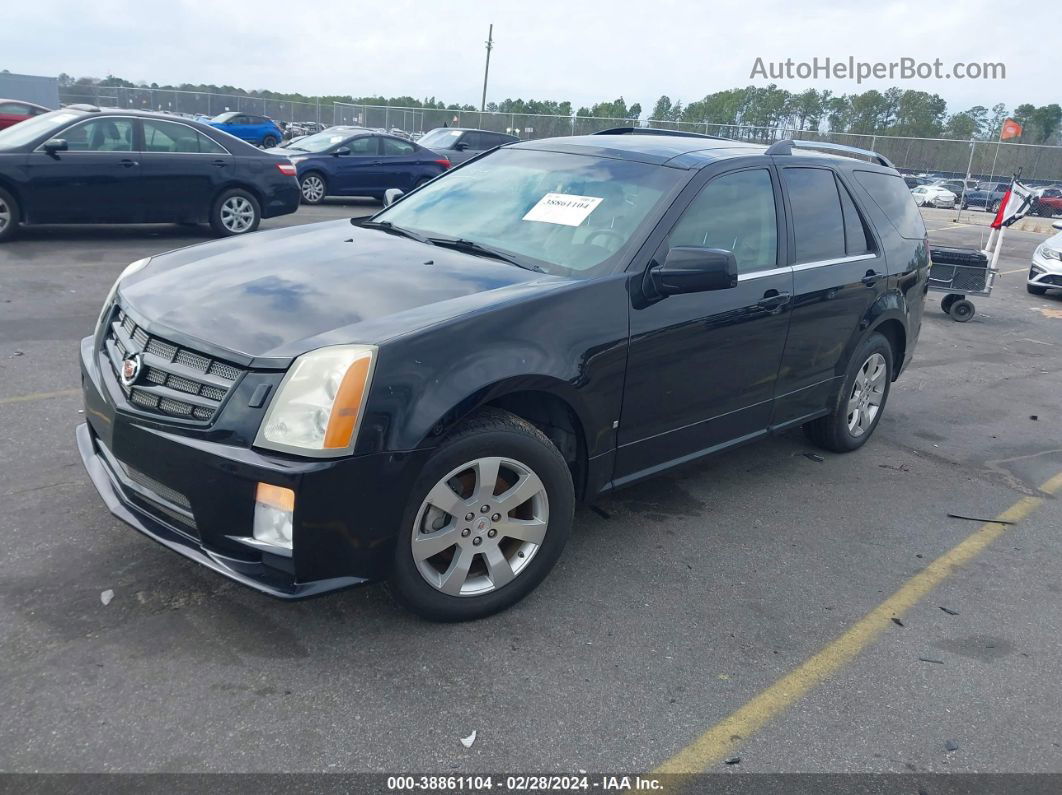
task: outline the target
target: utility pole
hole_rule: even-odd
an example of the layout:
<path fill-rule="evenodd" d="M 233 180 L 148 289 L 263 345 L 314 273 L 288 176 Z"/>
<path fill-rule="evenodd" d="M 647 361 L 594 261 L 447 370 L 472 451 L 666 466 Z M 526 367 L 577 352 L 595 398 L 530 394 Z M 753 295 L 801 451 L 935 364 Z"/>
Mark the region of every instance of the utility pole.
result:
<path fill-rule="evenodd" d="M 486 62 L 485 66 L 483 90 L 481 105 L 481 113 L 485 111 L 485 101 L 488 81 L 490 57 L 493 46 L 492 32 L 493 30 L 493 23 L 489 27 L 488 39 L 486 43 Z"/>

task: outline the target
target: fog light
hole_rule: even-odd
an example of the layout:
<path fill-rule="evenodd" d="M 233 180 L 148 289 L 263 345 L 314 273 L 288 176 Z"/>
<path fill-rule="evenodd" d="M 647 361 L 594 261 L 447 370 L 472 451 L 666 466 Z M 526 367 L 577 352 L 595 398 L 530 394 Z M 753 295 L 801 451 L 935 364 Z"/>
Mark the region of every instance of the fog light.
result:
<path fill-rule="evenodd" d="M 263 544 L 292 550 L 293 516 L 295 495 L 293 490 L 264 483 L 259 483 L 257 488 L 253 528 L 253 537 Z"/>

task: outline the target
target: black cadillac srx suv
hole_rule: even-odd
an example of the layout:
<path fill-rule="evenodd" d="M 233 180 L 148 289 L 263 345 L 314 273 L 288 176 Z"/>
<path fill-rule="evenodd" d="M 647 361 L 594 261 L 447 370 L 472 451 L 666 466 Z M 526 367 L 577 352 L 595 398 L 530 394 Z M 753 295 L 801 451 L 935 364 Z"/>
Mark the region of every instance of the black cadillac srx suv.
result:
<path fill-rule="evenodd" d="M 556 563 L 571 530 L 574 505 L 672 467 L 792 426 L 803 426 L 812 440 L 830 451 L 853 451 L 867 441 L 881 418 L 892 383 L 911 358 L 922 316 L 929 260 L 925 228 L 904 181 L 887 160 L 871 152 L 782 140 L 768 148 L 729 140 L 615 132 L 611 134 L 513 143 L 468 162 L 393 203 L 366 222 L 328 221 L 199 245 L 132 263 L 118 279 L 80 353 L 87 422 L 76 430 L 80 452 L 92 480 L 113 513 L 154 540 L 231 578 L 274 596 L 293 599 L 385 577 L 406 606 L 436 620 L 472 619 L 505 608 L 531 591 Z"/>

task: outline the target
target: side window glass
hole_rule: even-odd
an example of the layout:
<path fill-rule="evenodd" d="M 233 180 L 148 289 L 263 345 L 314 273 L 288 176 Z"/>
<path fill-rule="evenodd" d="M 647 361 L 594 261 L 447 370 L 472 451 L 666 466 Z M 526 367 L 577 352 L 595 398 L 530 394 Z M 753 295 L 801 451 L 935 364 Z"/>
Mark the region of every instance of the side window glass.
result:
<path fill-rule="evenodd" d="M 827 169 L 794 167 L 783 170 L 793 218 L 795 241 L 795 261 L 799 263 L 841 258 L 846 257 L 845 238 L 845 225 L 836 182 L 832 171 Z"/>
<path fill-rule="evenodd" d="M 838 182 L 838 190 L 840 195 L 844 222 L 845 236 L 845 248 L 847 255 L 853 256 L 870 252 L 873 247 L 860 213 L 846 187 Z"/>
<path fill-rule="evenodd" d="M 186 125 L 163 121 L 145 120 L 143 124 L 144 134 L 144 151 L 149 152 L 172 153 L 202 153 L 223 154 L 227 153 L 218 144 Z"/>
<path fill-rule="evenodd" d="M 383 154 L 389 156 L 398 156 L 409 155 L 414 151 L 414 147 L 409 143 L 389 138 L 382 138 L 383 148 Z"/>
<path fill-rule="evenodd" d="M 133 122 L 128 119 L 112 119 L 104 117 L 88 121 L 74 126 L 58 134 L 67 141 L 70 151 L 133 151 Z"/>
<path fill-rule="evenodd" d="M 378 153 L 377 144 L 377 137 L 369 135 L 352 139 L 345 145 L 350 151 L 352 155 L 374 155 Z"/>
<path fill-rule="evenodd" d="M 736 255 L 739 274 L 776 267 L 777 258 L 777 222 L 775 200 L 770 173 L 764 169 L 752 169 L 718 176 L 705 186 L 679 219 L 669 237 L 669 247 L 694 246 L 730 250 Z"/>

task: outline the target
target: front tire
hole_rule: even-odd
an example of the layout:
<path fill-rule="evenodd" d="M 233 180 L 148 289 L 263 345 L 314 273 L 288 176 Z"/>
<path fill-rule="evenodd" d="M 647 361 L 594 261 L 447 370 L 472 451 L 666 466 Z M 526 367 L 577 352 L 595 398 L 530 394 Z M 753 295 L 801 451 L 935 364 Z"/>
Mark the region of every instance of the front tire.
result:
<path fill-rule="evenodd" d="M 1035 285 L 1027 284 L 1027 292 L 1033 295 L 1042 296 L 1046 294 L 1047 288 Z"/>
<path fill-rule="evenodd" d="M 498 409 L 485 409 L 448 436 L 425 465 L 412 490 L 396 544 L 390 588 L 400 603 L 428 620 L 455 621 L 478 619 L 505 609 L 526 596 L 545 578 L 560 556 L 570 532 L 575 501 L 571 472 L 563 456 L 542 432 L 522 418 Z"/>
<path fill-rule="evenodd" d="M 833 452 L 849 452 L 857 449 L 867 442 L 878 424 L 885 407 L 891 386 L 894 363 L 891 345 L 880 333 L 873 333 L 864 341 L 850 361 L 847 375 L 830 414 L 804 425 L 805 434 L 815 445 Z"/>
<path fill-rule="evenodd" d="M 300 182 L 300 190 L 303 203 L 310 205 L 317 205 L 322 203 L 327 195 L 327 184 L 324 177 L 320 174 L 316 172 L 311 172 L 304 175 Z"/>
<path fill-rule="evenodd" d="M 20 207 L 16 199 L 6 190 L 0 189 L 0 243 L 9 240 L 16 234 L 21 217 Z"/>
<path fill-rule="evenodd" d="M 211 211 L 210 222 L 212 229 L 220 236 L 232 236 L 250 233 L 257 229 L 261 220 L 261 211 L 258 202 L 253 195 L 242 189 L 231 189 L 224 192 L 217 198 Z"/>

